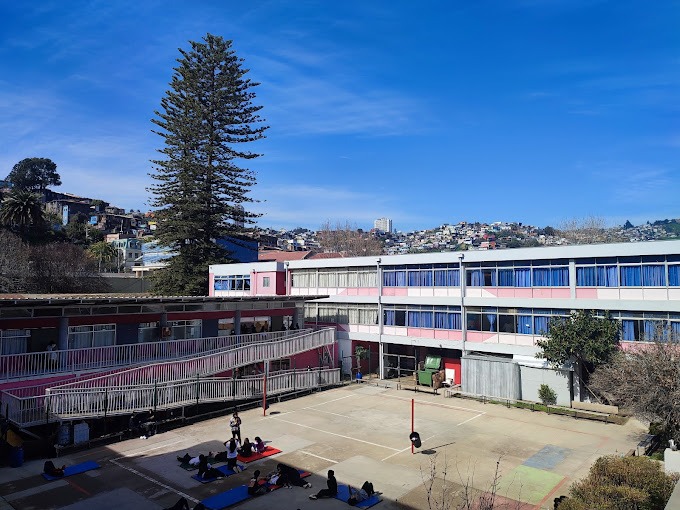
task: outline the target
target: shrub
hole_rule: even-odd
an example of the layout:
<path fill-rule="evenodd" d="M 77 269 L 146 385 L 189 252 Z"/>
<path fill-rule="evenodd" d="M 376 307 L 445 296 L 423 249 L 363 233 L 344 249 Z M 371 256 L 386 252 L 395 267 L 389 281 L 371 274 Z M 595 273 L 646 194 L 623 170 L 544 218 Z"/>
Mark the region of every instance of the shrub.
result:
<path fill-rule="evenodd" d="M 557 396 L 554 390 L 552 390 L 547 384 L 542 384 L 538 390 L 538 394 L 539 398 L 544 405 L 554 405 L 556 402 Z"/>

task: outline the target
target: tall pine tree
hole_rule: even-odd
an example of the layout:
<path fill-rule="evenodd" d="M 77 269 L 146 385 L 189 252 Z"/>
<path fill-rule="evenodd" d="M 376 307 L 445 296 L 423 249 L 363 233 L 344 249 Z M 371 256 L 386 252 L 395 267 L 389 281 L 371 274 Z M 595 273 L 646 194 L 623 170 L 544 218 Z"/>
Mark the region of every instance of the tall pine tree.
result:
<path fill-rule="evenodd" d="M 158 240 L 176 253 L 165 268 L 155 274 L 155 293 L 167 295 L 206 295 L 208 291 L 208 265 L 229 262 L 229 253 L 215 241 L 248 232 L 257 216 L 242 206 L 254 200 L 247 195 L 256 181 L 253 171 L 236 165 L 238 161 L 256 158 L 259 154 L 237 149 L 237 145 L 262 139 L 267 128 L 258 113 L 262 107 L 253 104 L 255 83 L 246 78 L 248 71 L 232 48 L 232 41 L 208 33 L 201 42 L 192 42 L 190 51 L 179 50 L 181 54 L 170 85 L 152 122 L 161 129 L 152 130 L 164 139 L 164 147 L 158 150 L 165 158 L 152 161 L 154 168 L 151 177 L 157 181 L 149 190 L 153 195 L 152 206 L 159 208 L 155 213 Z"/>

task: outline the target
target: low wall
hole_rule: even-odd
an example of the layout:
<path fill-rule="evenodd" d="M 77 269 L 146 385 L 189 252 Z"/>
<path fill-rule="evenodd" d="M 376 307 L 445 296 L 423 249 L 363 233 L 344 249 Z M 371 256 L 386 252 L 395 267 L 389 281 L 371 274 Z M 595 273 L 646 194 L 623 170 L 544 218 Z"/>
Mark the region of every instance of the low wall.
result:
<path fill-rule="evenodd" d="M 602 404 L 583 402 L 572 401 L 571 406 L 572 408 L 581 410 L 597 412 L 617 415 L 619 414 L 619 410 L 618 406 L 614 406 Z"/>

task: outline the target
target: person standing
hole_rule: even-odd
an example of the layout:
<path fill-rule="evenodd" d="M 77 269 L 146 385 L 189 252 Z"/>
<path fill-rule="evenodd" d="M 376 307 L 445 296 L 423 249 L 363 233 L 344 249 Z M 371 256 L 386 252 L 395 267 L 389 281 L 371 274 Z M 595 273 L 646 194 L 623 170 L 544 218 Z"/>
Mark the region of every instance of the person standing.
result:
<path fill-rule="evenodd" d="M 336 496 L 338 492 L 338 487 L 336 479 L 333 470 L 328 470 L 327 489 L 322 489 L 316 494 L 310 495 L 308 498 L 314 500 L 324 498 L 332 498 Z"/>
<path fill-rule="evenodd" d="M 231 417 L 229 424 L 233 438 L 237 439 L 240 445 L 241 439 L 241 430 L 240 432 L 241 420 L 236 410 Z"/>

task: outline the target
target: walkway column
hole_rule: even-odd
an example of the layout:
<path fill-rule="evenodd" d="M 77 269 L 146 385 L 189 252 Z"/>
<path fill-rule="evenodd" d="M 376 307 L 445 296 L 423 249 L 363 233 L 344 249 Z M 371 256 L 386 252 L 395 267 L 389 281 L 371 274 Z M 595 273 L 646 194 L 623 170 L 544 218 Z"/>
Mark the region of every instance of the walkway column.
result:
<path fill-rule="evenodd" d="M 384 348 L 382 336 L 383 336 L 383 314 L 382 303 L 383 281 L 381 265 L 381 258 L 376 259 L 378 286 L 378 315 L 379 337 L 379 347 L 378 351 L 379 357 L 379 362 L 378 373 L 379 379 L 384 379 L 385 372 L 384 371 Z"/>
<path fill-rule="evenodd" d="M 236 309 L 234 313 L 234 334 L 236 335 L 240 335 L 241 333 L 241 313 L 240 309 Z"/>
<path fill-rule="evenodd" d="M 59 320 L 58 334 L 57 347 L 58 350 L 68 350 L 68 333 L 69 321 L 68 317 L 61 317 Z"/>

